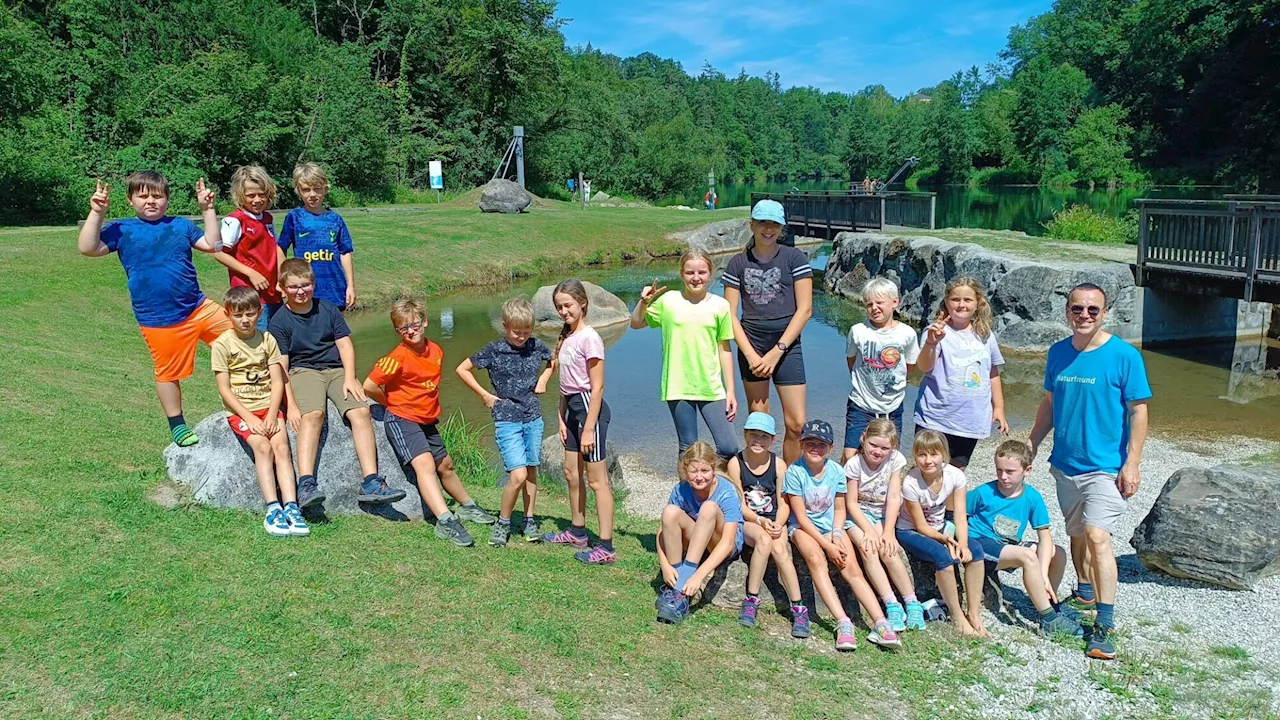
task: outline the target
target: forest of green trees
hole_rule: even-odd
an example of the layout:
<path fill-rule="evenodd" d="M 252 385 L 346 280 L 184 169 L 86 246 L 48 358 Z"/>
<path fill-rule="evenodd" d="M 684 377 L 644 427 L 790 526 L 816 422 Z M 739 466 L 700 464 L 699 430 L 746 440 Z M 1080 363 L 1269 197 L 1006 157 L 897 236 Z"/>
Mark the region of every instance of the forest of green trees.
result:
<path fill-rule="evenodd" d="M 469 187 L 489 179 L 507 144 L 512 124 L 526 127 L 529 183 L 550 192 L 581 169 L 600 186 L 656 200 L 688 192 L 712 170 L 727 180 L 885 177 L 909 155 L 921 157 L 917 182 L 1088 184 L 1201 181 L 1273 188 L 1280 174 L 1280 0 L 1058 0 L 1051 11 L 1012 29 L 1000 63 L 958 72 L 950 79 L 906 97 L 894 97 L 869 76 L 866 89 L 853 94 L 784 87 L 784 77 L 728 75 L 708 65 L 692 75 L 678 63 L 647 54 L 624 59 L 588 48 L 566 47 L 553 0 L 4 0 L 0 16 L 0 223 L 69 221 L 82 214 L 95 177 L 116 178 L 141 167 L 159 168 L 181 186 L 206 176 L 224 188 L 235 166 L 258 162 L 282 180 L 299 159 L 319 160 L 333 172 L 340 201 L 392 201 L 406 189 L 425 187 L 429 159 L 443 159 L 451 187 Z"/>

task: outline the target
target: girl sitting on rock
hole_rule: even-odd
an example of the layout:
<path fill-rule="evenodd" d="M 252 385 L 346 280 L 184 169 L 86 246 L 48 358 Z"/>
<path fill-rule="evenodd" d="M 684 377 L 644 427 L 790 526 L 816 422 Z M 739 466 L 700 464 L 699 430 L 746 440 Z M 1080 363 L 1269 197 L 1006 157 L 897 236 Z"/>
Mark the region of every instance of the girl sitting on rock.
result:
<path fill-rule="evenodd" d="M 934 321 L 923 333 L 917 366 L 923 374 L 914 414 L 915 427 L 937 431 L 944 435 L 948 443 L 951 464 L 960 469 L 967 467 L 977 442 L 990 436 L 993 421 L 998 423 L 1001 433 L 1008 433 L 999 369 L 1004 362 L 993 328 L 992 310 L 982 287 L 974 278 L 961 276 L 948 283 Z"/>

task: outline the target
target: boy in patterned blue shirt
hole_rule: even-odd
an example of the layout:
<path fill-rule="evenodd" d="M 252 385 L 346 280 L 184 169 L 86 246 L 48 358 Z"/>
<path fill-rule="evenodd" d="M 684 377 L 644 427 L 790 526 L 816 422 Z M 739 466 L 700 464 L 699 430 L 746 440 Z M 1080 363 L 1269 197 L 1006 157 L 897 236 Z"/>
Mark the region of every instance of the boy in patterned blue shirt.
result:
<path fill-rule="evenodd" d="M 292 174 L 293 186 L 304 205 L 289 212 L 286 216 L 277 238 L 281 263 L 288 250 L 293 247 L 293 256 L 307 260 L 316 276 L 314 297 L 327 301 L 343 311 L 354 306 L 356 299 L 352 239 L 343 217 L 324 205 L 329 188 L 329 181 L 326 173 L 318 164 L 308 162 L 297 165 Z"/>

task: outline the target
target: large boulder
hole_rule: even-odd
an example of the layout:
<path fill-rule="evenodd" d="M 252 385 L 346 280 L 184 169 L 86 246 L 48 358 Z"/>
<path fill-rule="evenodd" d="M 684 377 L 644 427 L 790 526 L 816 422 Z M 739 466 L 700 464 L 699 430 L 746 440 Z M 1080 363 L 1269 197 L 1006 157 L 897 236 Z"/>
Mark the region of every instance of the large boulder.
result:
<path fill-rule="evenodd" d="M 511 214 L 517 214 L 528 208 L 533 202 L 532 196 L 522 187 L 518 183 L 504 179 L 494 179 L 483 185 L 479 207 L 483 212 Z"/>
<path fill-rule="evenodd" d="M 588 308 L 587 321 L 594 328 L 607 327 L 630 322 L 630 311 L 624 301 L 594 283 L 583 281 L 588 298 Z M 544 329 L 558 329 L 563 325 L 563 321 L 556 311 L 553 300 L 554 285 L 547 285 L 539 288 L 534 295 L 531 302 L 533 306 L 536 325 Z"/>
<path fill-rule="evenodd" d="M 754 239 L 747 218 L 714 222 L 693 230 L 673 234 L 673 238 L 686 244 L 691 248 L 699 249 L 712 254 L 740 252 Z"/>
<path fill-rule="evenodd" d="M 1183 468 L 1169 478 L 1151 510 L 1135 531 L 1131 540 L 1140 560 L 1147 568 L 1164 572 L 1175 577 L 1197 580 L 1234 589 L 1249 589 L 1259 580 L 1280 571 L 1280 467 L 1274 465 L 1252 466 L 1228 464 L 1209 468 Z"/>
<path fill-rule="evenodd" d="M 172 444 L 163 452 L 168 472 L 172 480 L 189 487 L 194 501 L 216 507 L 259 511 L 263 505 L 250 450 L 232 432 L 222 412 L 205 417 L 194 429 L 201 439 L 196 445 L 182 449 Z M 340 514 L 371 513 L 397 520 L 420 519 L 424 517 L 424 508 L 415 485 L 398 463 L 380 422 L 375 419 L 375 431 L 381 472 L 391 487 L 406 490 L 406 498 L 392 505 L 371 505 L 357 502 L 358 487 L 362 477 L 349 428 L 330 411 L 322 436 L 316 476 L 319 486 L 326 496 L 324 512 Z M 291 445 L 296 456 L 297 448 L 296 437 L 290 432 Z"/>

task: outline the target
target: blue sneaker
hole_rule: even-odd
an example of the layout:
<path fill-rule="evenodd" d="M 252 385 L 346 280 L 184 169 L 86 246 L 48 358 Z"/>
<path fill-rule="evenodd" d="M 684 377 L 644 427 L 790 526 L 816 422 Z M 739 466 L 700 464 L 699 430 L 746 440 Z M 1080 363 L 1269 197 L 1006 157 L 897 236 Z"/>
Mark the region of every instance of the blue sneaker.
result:
<path fill-rule="evenodd" d="M 284 514 L 289 526 L 289 534 L 293 536 L 309 536 L 310 532 L 309 527 L 302 515 L 300 507 L 295 503 L 289 503 L 284 506 Z"/>
<path fill-rule="evenodd" d="M 793 605 L 791 610 L 792 616 L 792 624 L 791 637 L 799 639 L 805 639 L 810 637 L 811 633 L 811 623 L 807 607 L 802 605 L 798 606 Z"/>
<path fill-rule="evenodd" d="M 915 630 L 924 630 L 926 627 L 923 605 L 917 601 L 906 603 L 906 629 Z"/>
<path fill-rule="evenodd" d="M 322 504 L 326 498 L 325 494 L 320 490 L 316 481 L 313 478 L 299 483 L 297 487 L 298 504 L 302 508 L 310 507 Z"/>
<path fill-rule="evenodd" d="M 894 632 L 896 633 L 905 631 L 907 627 L 906 618 L 906 614 L 902 604 L 895 602 L 886 604 L 885 614 L 888 622 Z"/>
<path fill-rule="evenodd" d="M 267 512 L 263 522 L 264 528 L 268 534 L 274 537 L 286 537 L 290 535 L 290 531 L 289 522 L 282 507 L 277 504 L 273 504 Z"/>
<path fill-rule="evenodd" d="M 382 476 L 374 476 L 361 484 L 361 492 L 357 496 L 358 502 L 381 504 L 393 503 L 406 497 L 407 493 L 403 490 L 391 489 Z"/>
<path fill-rule="evenodd" d="M 739 622 L 746 627 L 755 627 L 757 623 L 757 615 L 760 602 L 759 597 L 747 596 L 742 603 L 739 618 Z"/>
<path fill-rule="evenodd" d="M 669 587 L 664 587 L 655 603 L 658 621 L 670 624 L 679 624 L 689 615 L 689 600 L 685 595 Z"/>

